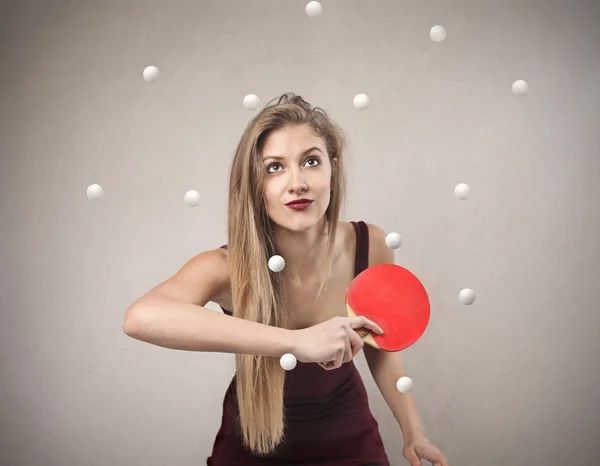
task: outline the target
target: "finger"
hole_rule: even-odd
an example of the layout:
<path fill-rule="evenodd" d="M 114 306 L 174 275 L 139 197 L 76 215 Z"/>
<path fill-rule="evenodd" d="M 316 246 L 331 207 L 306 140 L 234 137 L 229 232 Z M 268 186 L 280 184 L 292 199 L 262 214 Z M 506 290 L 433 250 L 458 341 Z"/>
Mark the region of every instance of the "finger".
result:
<path fill-rule="evenodd" d="M 431 461 L 434 466 L 448 466 L 448 464 L 444 456 L 439 449 L 435 448 L 433 450 L 428 452 L 427 457 L 428 460 Z"/>
<path fill-rule="evenodd" d="M 416 453 L 412 452 L 405 454 L 405 457 L 409 462 L 411 466 L 422 466 L 422 464 Z"/>
<path fill-rule="evenodd" d="M 351 319 L 349 323 L 352 328 L 354 329 L 363 327 L 378 334 L 384 334 L 383 329 L 374 322 L 367 318 L 363 316 L 357 316 L 349 318 Z"/>
<path fill-rule="evenodd" d="M 335 368 L 334 365 L 334 361 L 328 361 L 330 362 L 323 363 L 319 363 L 320 366 L 326 370 L 331 370 Z"/>
<path fill-rule="evenodd" d="M 449 466 L 447 460 L 443 454 L 441 452 L 440 455 L 440 459 L 439 466 Z"/>
<path fill-rule="evenodd" d="M 363 347 L 364 345 L 361 334 L 357 332 L 350 328 L 349 327 L 348 332 L 350 345 L 352 349 L 352 357 L 353 359 Z"/>
<path fill-rule="evenodd" d="M 343 357 L 343 363 L 349 362 L 353 357 L 353 351 L 351 345 L 351 334 L 356 332 L 349 328 L 345 328 L 347 336 L 345 340 L 345 349 Z"/>
<path fill-rule="evenodd" d="M 330 364 L 332 369 L 336 369 L 340 367 L 341 367 L 345 353 L 345 349 L 339 351 L 338 354 Z"/>

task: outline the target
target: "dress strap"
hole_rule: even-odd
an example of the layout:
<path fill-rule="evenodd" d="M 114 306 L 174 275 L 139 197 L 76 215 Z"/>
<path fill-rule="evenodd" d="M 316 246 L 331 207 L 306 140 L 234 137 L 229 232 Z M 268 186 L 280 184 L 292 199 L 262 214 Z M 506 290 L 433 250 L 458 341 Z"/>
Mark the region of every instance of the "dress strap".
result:
<path fill-rule="evenodd" d="M 369 233 L 367 224 L 363 221 L 357 221 L 359 222 L 351 221 L 355 229 L 356 237 L 355 269 L 355 277 L 368 267 L 369 253 Z"/>
<path fill-rule="evenodd" d="M 354 276 L 356 276 L 368 267 L 369 253 L 369 233 L 367 224 L 363 221 L 351 221 L 352 224 L 355 230 L 356 236 L 355 266 Z M 223 245 L 219 248 L 227 249 L 227 245 Z"/>

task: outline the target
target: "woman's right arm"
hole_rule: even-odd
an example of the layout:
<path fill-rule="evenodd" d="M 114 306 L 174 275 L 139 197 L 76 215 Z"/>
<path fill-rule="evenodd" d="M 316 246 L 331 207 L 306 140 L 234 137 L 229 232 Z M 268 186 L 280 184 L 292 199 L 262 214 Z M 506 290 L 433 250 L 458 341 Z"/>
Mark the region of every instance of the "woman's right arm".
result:
<path fill-rule="evenodd" d="M 286 353 L 293 353 L 292 331 L 237 318 L 208 309 L 203 306 L 210 301 L 217 302 L 229 289 L 229 269 L 223 250 L 212 250 L 201 253 L 190 260 L 172 277 L 160 284 L 138 299 L 127 309 L 123 326 L 124 332 L 132 338 L 166 348 L 189 351 L 216 352 L 259 355 L 279 357 Z"/>

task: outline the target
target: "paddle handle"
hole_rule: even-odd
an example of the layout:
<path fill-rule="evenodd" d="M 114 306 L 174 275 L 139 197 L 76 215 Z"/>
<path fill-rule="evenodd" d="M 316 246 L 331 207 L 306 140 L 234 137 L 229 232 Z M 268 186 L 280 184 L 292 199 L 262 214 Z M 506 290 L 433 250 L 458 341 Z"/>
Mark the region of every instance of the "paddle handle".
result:
<path fill-rule="evenodd" d="M 380 347 L 375 341 L 371 333 L 368 329 L 362 328 L 360 328 L 355 330 L 359 336 L 363 339 L 365 343 L 379 350 L 381 349 Z"/>
<path fill-rule="evenodd" d="M 354 329 L 363 341 L 376 349 L 380 349 L 380 347 L 375 341 L 370 333 L 370 330 L 363 328 Z M 349 316 L 356 316 L 356 315 L 350 306 L 346 302 L 347 311 Z"/>
<path fill-rule="evenodd" d="M 370 331 L 364 328 L 360 328 L 355 330 L 361 338 L 363 338 L 368 335 L 369 335 Z"/>

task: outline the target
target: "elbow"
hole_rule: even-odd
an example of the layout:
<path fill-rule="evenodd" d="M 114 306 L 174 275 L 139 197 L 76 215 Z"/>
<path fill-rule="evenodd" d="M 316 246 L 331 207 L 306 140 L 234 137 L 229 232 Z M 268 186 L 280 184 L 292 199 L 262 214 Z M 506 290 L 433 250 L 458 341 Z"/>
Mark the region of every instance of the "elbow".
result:
<path fill-rule="evenodd" d="M 123 332 L 128 336 L 132 337 L 135 331 L 134 329 L 134 325 L 131 319 L 125 318 L 123 324 Z"/>
<path fill-rule="evenodd" d="M 127 336 L 133 337 L 136 335 L 140 325 L 140 312 L 138 307 L 134 305 L 127 309 L 123 322 L 123 331 Z"/>

